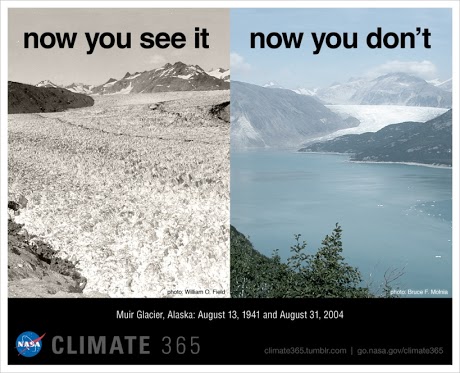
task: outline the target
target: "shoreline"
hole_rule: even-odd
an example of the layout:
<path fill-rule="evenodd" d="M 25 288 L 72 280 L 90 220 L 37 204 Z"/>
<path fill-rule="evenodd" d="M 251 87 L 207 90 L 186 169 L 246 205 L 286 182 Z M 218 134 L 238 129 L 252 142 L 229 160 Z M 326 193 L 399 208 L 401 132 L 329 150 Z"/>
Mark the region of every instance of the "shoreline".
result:
<path fill-rule="evenodd" d="M 372 164 L 399 164 L 413 166 L 419 166 L 432 168 L 447 169 L 451 169 L 452 171 L 452 166 L 437 164 L 429 164 L 413 162 L 408 162 L 400 161 L 402 162 L 392 161 L 356 161 L 349 159 L 345 162 L 353 163 Z M 347 156 L 351 157 L 351 154 L 347 153 L 331 152 L 303 152 L 297 151 L 297 153 L 311 154 L 334 155 L 338 155 Z"/>
<path fill-rule="evenodd" d="M 400 162 L 380 161 L 356 161 L 348 160 L 348 162 L 353 163 L 360 163 L 367 164 L 365 163 L 372 164 L 399 164 L 413 166 L 419 166 L 431 168 L 448 169 L 452 170 L 452 166 L 443 165 L 435 164 L 428 164 L 413 162 Z"/>

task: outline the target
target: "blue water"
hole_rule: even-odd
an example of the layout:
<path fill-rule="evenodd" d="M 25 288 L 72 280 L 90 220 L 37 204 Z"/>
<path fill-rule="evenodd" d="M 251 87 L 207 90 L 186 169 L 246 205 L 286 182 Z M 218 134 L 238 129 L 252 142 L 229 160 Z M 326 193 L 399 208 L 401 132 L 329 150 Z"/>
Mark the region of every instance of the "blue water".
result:
<path fill-rule="evenodd" d="M 324 237 L 332 232 L 337 221 L 343 229 L 343 255 L 348 263 L 359 268 L 365 282 L 376 292 L 387 269 L 404 269 L 404 275 L 392 284 L 402 290 L 413 289 L 446 289 L 451 298 L 452 280 L 452 170 L 399 164 L 348 163 L 348 156 L 339 155 L 260 151 L 254 152 L 231 153 L 231 224 L 250 239 L 256 249 L 267 255 L 271 255 L 274 249 L 279 249 L 280 256 L 285 260 L 289 255 L 289 247 L 294 244 L 294 234 L 300 233 L 313 253 L 319 248 Z"/>

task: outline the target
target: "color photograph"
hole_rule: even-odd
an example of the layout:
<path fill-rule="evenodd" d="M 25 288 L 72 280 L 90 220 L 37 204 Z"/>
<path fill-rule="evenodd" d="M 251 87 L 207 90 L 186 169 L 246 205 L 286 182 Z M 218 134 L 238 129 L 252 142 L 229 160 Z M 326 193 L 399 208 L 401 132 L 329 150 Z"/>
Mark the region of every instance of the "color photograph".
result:
<path fill-rule="evenodd" d="M 231 13 L 231 192 L 232 297 L 451 297 L 452 285 L 452 17 L 450 9 L 359 9 L 233 9 Z"/>

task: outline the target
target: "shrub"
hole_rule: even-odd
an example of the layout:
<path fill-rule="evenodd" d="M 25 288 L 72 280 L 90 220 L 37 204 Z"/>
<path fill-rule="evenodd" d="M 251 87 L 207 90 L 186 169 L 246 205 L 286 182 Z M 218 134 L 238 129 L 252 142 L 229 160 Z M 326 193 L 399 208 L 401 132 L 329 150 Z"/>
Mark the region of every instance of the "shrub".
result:
<path fill-rule="evenodd" d="M 342 255 L 342 229 L 337 223 L 331 234 L 326 236 L 322 242 L 322 246 L 313 254 L 307 253 L 307 243 L 300 240 L 301 234 L 294 235 L 295 243 L 290 249 L 291 254 L 286 263 L 282 263 L 277 251 L 269 258 L 255 250 L 250 241 L 233 227 L 231 227 L 231 296 L 241 298 L 327 298 L 351 298 L 374 297 L 368 287 L 361 286 L 362 278 L 359 269 L 346 263 Z M 388 282 L 383 296 L 389 297 L 391 293 L 391 288 Z"/>

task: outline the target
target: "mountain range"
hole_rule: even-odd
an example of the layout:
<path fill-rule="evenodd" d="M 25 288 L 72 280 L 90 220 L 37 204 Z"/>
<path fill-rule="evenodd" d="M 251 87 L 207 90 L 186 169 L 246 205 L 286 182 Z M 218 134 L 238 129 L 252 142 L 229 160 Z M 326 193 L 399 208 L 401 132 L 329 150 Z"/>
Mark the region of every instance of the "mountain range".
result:
<path fill-rule="evenodd" d="M 434 81 L 428 82 L 420 78 L 404 73 L 390 73 L 370 80 L 365 78 L 351 79 L 345 83 L 336 83 L 326 88 L 321 88 L 313 90 L 302 88 L 294 90 L 296 93 L 313 96 L 320 100 L 325 104 L 347 104 L 370 105 L 397 105 L 450 108 L 452 105 L 452 94 L 451 96 L 452 84 L 451 79 L 444 82 Z"/>
<path fill-rule="evenodd" d="M 428 81 L 427 82 L 439 88 L 449 92 L 452 92 L 452 78 L 449 79 L 444 81 L 438 80 L 440 79 L 435 79 Z"/>
<path fill-rule="evenodd" d="M 217 69 L 208 71 L 207 74 L 216 78 L 223 80 L 227 82 L 230 82 L 230 70 L 228 69 L 219 68 Z"/>
<path fill-rule="evenodd" d="M 406 122 L 389 125 L 378 131 L 354 135 L 346 135 L 327 141 L 312 144 L 300 149 L 301 152 L 323 152 L 346 153 L 352 154 L 351 161 L 395 162 L 409 162 L 452 166 L 452 109 L 447 112 L 426 122 Z"/>
<path fill-rule="evenodd" d="M 340 129 L 356 126 L 360 123 L 356 118 L 348 117 L 344 118 L 336 114 L 312 97 L 297 94 L 289 90 L 274 88 L 266 88 L 242 82 L 232 81 L 231 96 L 231 144 L 233 149 L 262 148 L 288 148 L 297 147 L 308 139 L 317 136 L 330 133 Z"/>
<path fill-rule="evenodd" d="M 181 62 L 177 62 L 173 64 L 168 63 L 161 67 L 152 70 L 132 73 L 128 72 L 120 79 L 110 78 L 104 83 L 96 86 L 82 83 L 74 83 L 62 87 L 72 92 L 90 95 L 141 93 L 179 91 L 196 91 L 225 90 L 230 88 L 230 70 L 219 68 L 207 72 L 197 65 L 188 65 Z M 43 80 L 35 86 L 40 87 L 60 87 L 53 83 L 48 80 Z"/>
<path fill-rule="evenodd" d="M 89 95 L 92 94 L 92 90 L 94 87 L 93 85 L 89 85 L 82 83 L 73 83 L 64 87 L 63 88 L 76 93 L 80 93 Z"/>

